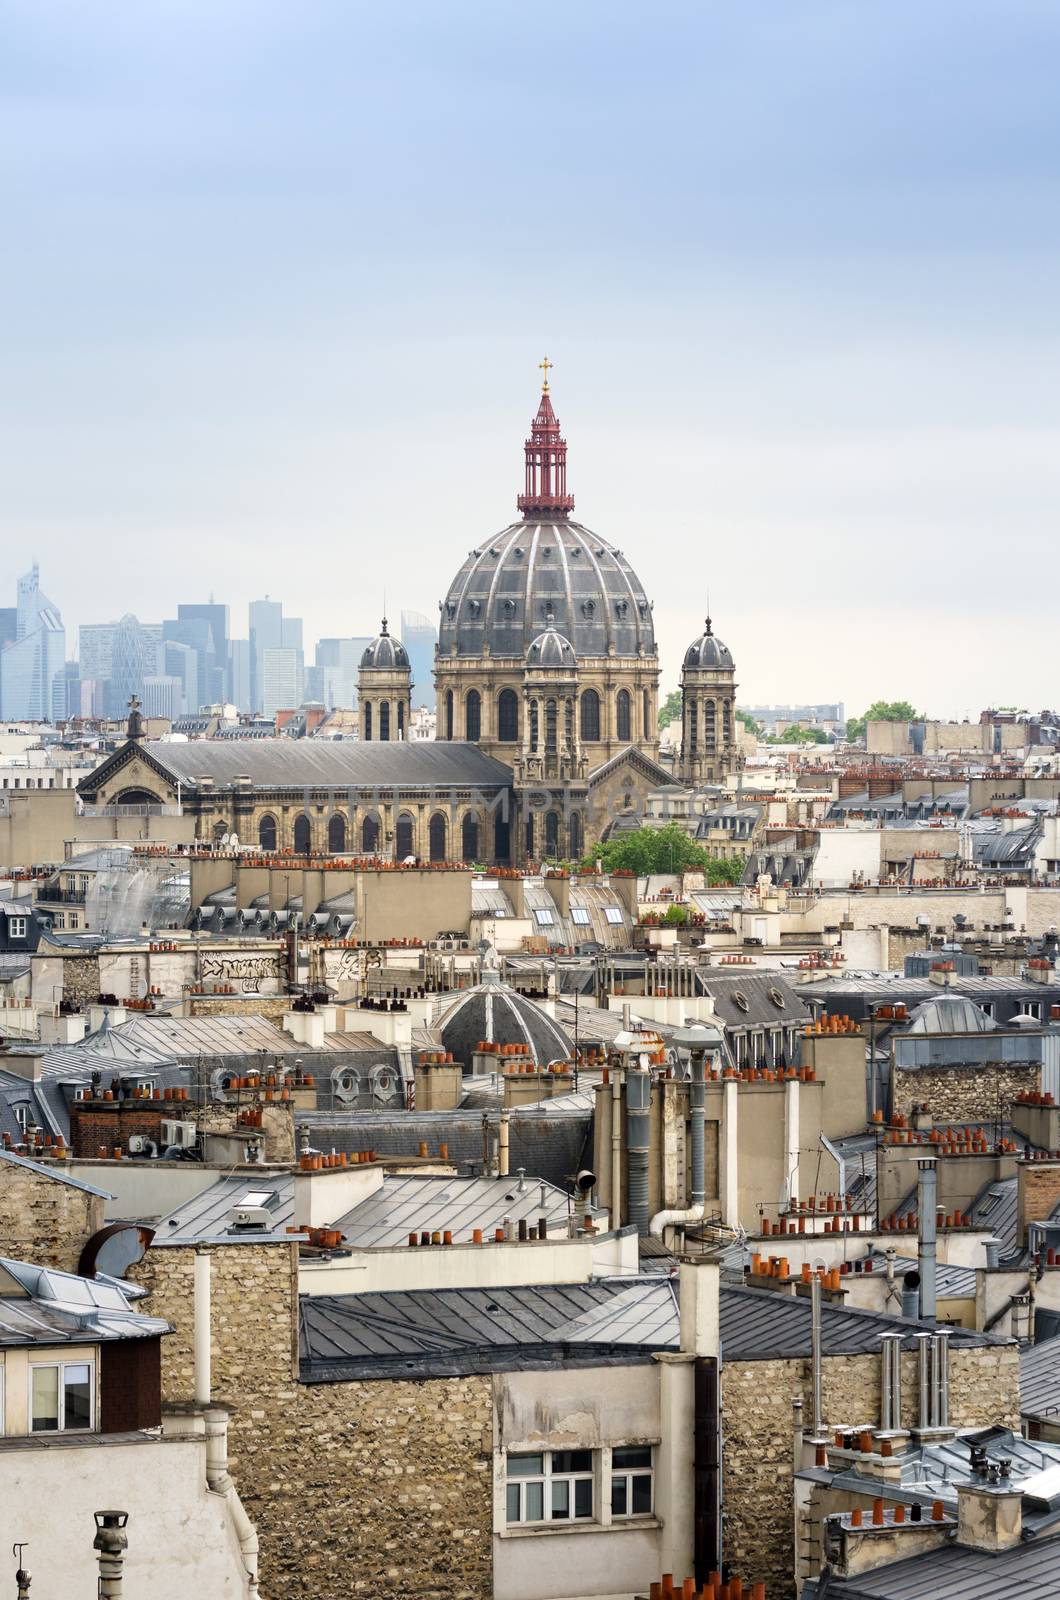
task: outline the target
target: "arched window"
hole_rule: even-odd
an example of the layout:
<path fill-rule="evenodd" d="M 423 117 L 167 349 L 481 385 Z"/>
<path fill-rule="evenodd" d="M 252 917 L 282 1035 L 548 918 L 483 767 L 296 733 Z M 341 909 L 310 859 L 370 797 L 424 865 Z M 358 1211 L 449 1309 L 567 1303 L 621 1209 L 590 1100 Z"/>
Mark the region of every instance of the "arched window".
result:
<path fill-rule="evenodd" d="M 362 719 L 362 738 L 366 741 L 371 741 L 373 736 L 372 705 L 370 701 L 366 701 L 363 706 Z"/>
<path fill-rule="evenodd" d="M 447 690 L 445 697 L 445 739 L 452 741 L 454 729 L 454 698 L 452 690 Z"/>
<path fill-rule="evenodd" d="M 526 816 L 525 829 L 525 853 L 528 861 L 533 861 L 535 852 L 535 816 L 531 813 Z"/>
<path fill-rule="evenodd" d="M 715 748 L 716 736 L 716 704 L 713 699 L 709 699 L 704 702 L 704 726 L 703 731 L 705 747 L 712 752 Z"/>
<path fill-rule="evenodd" d="M 572 860 L 578 860 L 584 853 L 582 821 L 580 812 L 575 811 L 570 814 L 568 825 L 569 853 Z"/>
<path fill-rule="evenodd" d="M 642 693 L 642 719 L 643 735 L 647 739 L 653 731 L 651 727 L 651 715 L 650 696 L 649 692 L 646 688 Z"/>
<path fill-rule="evenodd" d="M 698 706 L 694 699 L 690 704 L 688 727 L 689 753 L 696 753 L 698 746 Z"/>
<path fill-rule="evenodd" d="M 403 700 L 399 700 L 397 704 L 397 720 L 398 740 L 403 741 L 405 737 L 405 704 Z"/>
<path fill-rule="evenodd" d="M 498 814 L 494 822 L 494 857 L 497 862 L 503 864 L 510 860 L 510 822 L 507 816 Z"/>
<path fill-rule="evenodd" d="M 555 859 L 559 854 L 559 827 L 560 823 L 559 814 L 554 810 L 549 810 L 545 816 L 545 845 L 544 852 L 547 858 Z"/>
<path fill-rule="evenodd" d="M 600 695 L 593 689 L 586 689 L 580 697 L 580 734 L 582 742 L 598 742 L 600 738 Z"/>
<path fill-rule="evenodd" d="M 437 812 L 431 816 L 429 826 L 429 854 L 431 862 L 440 862 L 446 860 L 447 846 L 447 820 L 443 813 Z"/>
<path fill-rule="evenodd" d="M 295 820 L 293 830 L 293 845 L 295 853 L 299 855 L 308 855 L 310 851 L 311 836 L 310 821 L 306 814 L 301 814 Z"/>
<path fill-rule="evenodd" d="M 465 719 L 466 739 L 470 742 L 478 742 L 481 736 L 481 697 L 477 690 L 473 689 L 468 692 L 466 699 Z"/>
<path fill-rule="evenodd" d="M 732 737 L 732 717 L 731 702 L 725 701 L 723 704 L 723 738 L 725 745 L 730 745 Z"/>
<path fill-rule="evenodd" d="M 623 689 L 618 692 L 616 699 L 616 736 L 619 741 L 627 743 L 631 740 L 631 699 L 627 690 Z"/>
<path fill-rule="evenodd" d="M 546 702 L 545 715 L 545 748 L 547 753 L 555 755 L 557 748 L 557 707 L 555 699 L 550 699 Z"/>
<path fill-rule="evenodd" d="M 330 853 L 336 854 L 345 852 L 347 834 L 345 817 L 340 814 L 334 814 L 330 819 L 328 825 L 328 848 Z"/>
<path fill-rule="evenodd" d="M 377 813 L 370 811 L 364 815 L 361 826 L 361 853 L 367 855 L 375 854 L 378 850 L 380 833 L 379 821 Z"/>
<path fill-rule="evenodd" d="M 573 701 L 570 697 L 564 701 L 564 741 L 568 751 L 573 750 L 574 740 L 574 718 Z"/>
<path fill-rule="evenodd" d="M 390 738 L 390 704 L 389 700 L 382 700 L 379 707 L 379 738 L 381 742 L 388 742 Z"/>
<path fill-rule="evenodd" d="M 414 842 L 415 832 L 415 819 L 408 813 L 400 813 L 396 825 L 396 850 L 398 860 L 402 860 L 415 854 Z"/>
<path fill-rule="evenodd" d="M 215 823 L 212 830 L 212 837 L 215 842 L 219 843 L 224 837 L 228 830 L 226 823 L 222 820 Z"/>
<path fill-rule="evenodd" d="M 539 720 L 538 703 L 536 699 L 530 702 L 530 749 L 535 752 L 539 746 Z"/>
<path fill-rule="evenodd" d="M 270 815 L 264 815 L 259 822 L 258 831 L 260 848 L 268 852 L 274 852 L 277 847 L 277 827 L 275 818 Z"/>
<path fill-rule="evenodd" d="M 474 812 L 470 812 L 465 815 L 462 825 L 462 859 L 466 862 L 475 862 L 479 856 L 479 846 L 480 830 L 478 814 Z"/>
<path fill-rule="evenodd" d="M 518 741 L 519 734 L 518 725 L 518 695 L 510 687 L 502 690 L 498 698 L 497 711 L 498 740 L 503 743 L 514 743 Z"/>

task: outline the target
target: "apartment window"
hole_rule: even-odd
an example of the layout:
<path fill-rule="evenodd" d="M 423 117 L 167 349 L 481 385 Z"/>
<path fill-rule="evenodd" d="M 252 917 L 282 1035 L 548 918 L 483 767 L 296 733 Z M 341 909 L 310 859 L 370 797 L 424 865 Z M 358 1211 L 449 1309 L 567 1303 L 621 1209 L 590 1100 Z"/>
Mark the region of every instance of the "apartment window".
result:
<path fill-rule="evenodd" d="M 539 926 L 549 926 L 554 924 L 554 918 L 552 910 L 548 908 L 534 908 L 534 917 Z"/>
<path fill-rule="evenodd" d="M 623 1518 L 651 1515 L 653 1510 L 653 1452 L 650 1446 L 615 1447 L 612 1452 L 611 1511 L 613 1518 Z"/>
<path fill-rule="evenodd" d="M 93 1426 L 93 1365 L 89 1362 L 34 1364 L 30 1369 L 30 1423 L 32 1432 L 88 1430 Z"/>
<path fill-rule="evenodd" d="M 995 1002 L 982 1002 L 979 1007 L 988 1018 L 994 1019 L 995 1015 Z"/>
<path fill-rule="evenodd" d="M 575 924 L 581 926 L 587 926 L 591 925 L 591 920 L 589 911 L 583 907 L 572 907 L 570 913 L 571 921 Z"/>
<path fill-rule="evenodd" d="M 1022 1009 L 1024 1014 L 1036 1020 L 1041 1021 L 1042 1008 L 1040 1001 L 1022 1001 Z"/>
<path fill-rule="evenodd" d="M 27 919 L 23 916 L 13 916 L 8 918 L 8 932 L 9 938 L 16 939 L 22 939 L 26 937 L 27 927 Z"/>
<path fill-rule="evenodd" d="M 593 1515 L 593 1453 L 589 1449 L 508 1455 L 506 1469 L 506 1517 L 509 1524 L 539 1524 L 591 1519 Z"/>
<path fill-rule="evenodd" d="M 608 923 L 614 925 L 621 925 L 623 921 L 623 915 L 621 910 L 616 907 L 605 907 L 605 918 Z"/>
<path fill-rule="evenodd" d="M 23 1134 L 26 1132 L 29 1125 L 30 1115 L 30 1109 L 28 1103 L 18 1103 L 13 1108 L 13 1113 L 20 1129 Z"/>

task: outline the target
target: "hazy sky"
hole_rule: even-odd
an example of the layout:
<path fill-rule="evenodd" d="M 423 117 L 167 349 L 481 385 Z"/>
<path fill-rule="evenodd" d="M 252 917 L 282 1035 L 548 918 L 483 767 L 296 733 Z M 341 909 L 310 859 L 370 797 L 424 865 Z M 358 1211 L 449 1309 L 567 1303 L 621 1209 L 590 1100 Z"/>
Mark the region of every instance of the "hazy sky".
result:
<path fill-rule="evenodd" d="M 129 612 L 157 621 L 181 600 L 228 599 L 241 634 L 250 597 L 281 594 L 314 636 L 368 631 L 382 604 L 432 613 L 466 551 L 512 519 L 542 354 L 554 359 L 553 397 L 568 440 L 576 515 L 627 552 L 652 596 L 668 687 L 709 600 L 748 700 L 911 698 L 931 712 L 976 713 L 984 702 L 1055 704 L 1060 482 L 1057 322 L 1060 7 L 1055 0 L 755 0 L 361 3 L 357 0 L 0 0 L 0 284 L 4 331 L 0 378 L 0 602 L 34 556 L 69 628 Z"/>

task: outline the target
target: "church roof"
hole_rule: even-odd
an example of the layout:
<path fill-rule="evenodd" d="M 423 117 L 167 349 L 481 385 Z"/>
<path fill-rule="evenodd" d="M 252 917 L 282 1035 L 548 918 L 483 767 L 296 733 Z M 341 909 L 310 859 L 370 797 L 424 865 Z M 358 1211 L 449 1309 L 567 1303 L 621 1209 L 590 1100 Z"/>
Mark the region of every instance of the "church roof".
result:
<path fill-rule="evenodd" d="M 408 669 L 410 664 L 407 652 L 401 641 L 391 636 L 388 631 L 388 622 L 384 616 L 380 634 L 373 639 L 363 652 L 360 661 L 360 670 L 383 670 Z"/>
<path fill-rule="evenodd" d="M 625 555 L 583 525 L 567 520 L 518 521 L 470 552 L 453 581 L 442 607 L 439 637 L 439 655 L 480 656 L 486 642 L 491 656 L 524 659 L 531 644 L 544 631 L 555 629 L 569 642 L 578 658 L 606 657 L 612 649 L 619 658 L 654 656 L 656 649 L 651 606 L 641 583 Z"/>
<path fill-rule="evenodd" d="M 569 667 L 573 668 L 576 664 L 575 652 L 569 641 L 554 628 L 549 628 L 538 636 L 531 644 L 527 651 L 526 665 L 552 669 Z"/>
<path fill-rule="evenodd" d="M 93 795 L 125 761 L 139 755 L 181 786 L 194 791 L 202 777 L 210 777 L 218 788 L 230 787 L 237 776 L 249 776 L 252 788 L 365 787 L 510 786 L 511 771 L 472 744 L 445 741 L 375 742 L 273 738 L 229 741 L 147 742 L 125 746 L 85 777 L 78 792 Z"/>
<path fill-rule="evenodd" d="M 713 634 L 711 617 L 707 616 L 703 634 L 687 648 L 684 658 L 684 666 L 697 669 L 734 671 L 734 662 L 730 650 Z"/>

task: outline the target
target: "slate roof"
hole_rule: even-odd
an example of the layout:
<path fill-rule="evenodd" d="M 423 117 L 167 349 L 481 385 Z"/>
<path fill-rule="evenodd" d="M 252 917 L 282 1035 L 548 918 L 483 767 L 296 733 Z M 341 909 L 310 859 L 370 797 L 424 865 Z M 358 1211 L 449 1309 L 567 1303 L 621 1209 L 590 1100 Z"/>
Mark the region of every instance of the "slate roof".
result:
<path fill-rule="evenodd" d="M 300 1302 L 301 1378 L 306 1383 L 413 1374 L 454 1375 L 514 1367 L 537 1368 L 550 1365 L 600 1364 L 608 1359 L 645 1359 L 653 1350 L 677 1348 L 679 1331 L 676 1295 L 670 1281 L 656 1277 L 645 1279 L 598 1279 L 579 1284 L 303 1297 Z"/>
<path fill-rule="evenodd" d="M 803 1587 L 803 1600 L 1054 1600 L 1060 1590 L 1060 1537 L 1032 1541 L 995 1554 L 948 1543 L 935 1550 L 861 1574 L 846 1581 L 831 1575 Z"/>
<path fill-rule="evenodd" d="M 791 1296 L 772 1291 L 722 1285 L 720 1293 L 720 1310 L 723 1359 L 730 1362 L 809 1357 L 811 1348 L 811 1304 L 808 1296 Z M 903 1349 L 916 1350 L 916 1333 L 927 1330 L 928 1324 L 825 1303 L 822 1307 L 822 1350 L 823 1356 L 879 1354 L 881 1333 L 903 1332 Z M 977 1347 L 1010 1342 L 954 1327 L 951 1338 L 951 1348 Z"/>
<path fill-rule="evenodd" d="M 746 968 L 738 972 L 727 973 L 713 968 L 697 969 L 696 979 L 698 991 L 713 998 L 718 1019 L 728 1031 L 781 1026 L 802 1026 L 810 1020 L 811 1014 L 801 995 L 776 971 L 757 971 Z M 740 995 L 747 1001 L 746 1009 L 739 1002 Z M 779 995 L 783 1004 L 778 1004 L 773 995 Z"/>
<path fill-rule="evenodd" d="M 391 787 L 431 789 L 458 786 L 510 787 L 511 770 L 484 753 L 477 745 L 446 741 L 386 742 L 268 738 L 245 741 L 196 740 L 185 743 L 158 741 L 146 742 L 138 748 L 190 791 L 197 788 L 200 777 L 210 776 L 217 787 L 229 787 L 238 775 L 249 775 L 254 789 L 353 788 Z M 78 789 L 93 794 L 125 754 L 125 746 L 84 779 Z"/>
<path fill-rule="evenodd" d="M 454 1243 L 470 1242 L 476 1227 L 489 1239 L 507 1217 L 515 1225 L 521 1218 L 535 1226 L 540 1215 L 547 1216 L 551 1231 L 565 1230 L 571 1206 L 568 1192 L 547 1184 L 543 1204 L 541 1194 L 542 1184 L 538 1179 L 520 1178 L 465 1178 L 454 1176 L 405 1176 L 385 1175 L 380 1189 L 334 1221 L 334 1226 L 342 1228 L 347 1244 L 359 1249 L 406 1245 L 410 1231 L 452 1231 Z"/>
<path fill-rule="evenodd" d="M 127 1339 L 157 1337 L 170 1331 L 170 1325 L 162 1319 L 139 1315 L 130 1305 L 131 1298 L 116 1281 L 87 1278 L 30 1263 L 0 1257 L 0 1347 L 65 1344 L 79 1345 Z"/>
<path fill-rule="evenodd" d="M 1060 1411 L 1060 1337 L 1054 1337 L 1037 1344 L 1022 1347 L 1020 1353 L 1020 1410 L 1025 1417 L 1048 1417 L 1054 1420 Z"/>
<path fill-rule="evenodd" d="M 483 1113 L 482 1109 L 427 1112 L 335 1110 L 298 1113 L 298 1123 L 308 1125 L 313 1144 L 319 1149 L 352 1152 L 370 1148 L 388 1157 L 416 1157 L 421 1142 L 426 1141 L 431 1155 L 437 1155 L 439 1144 L 448 1144 L 449 1159 L 457 1165 L 481 1167 L 483 1159 Z M 528 1179 L 544 1180 L 563 1188 L 578 1170 L 591 1162 L 592 1110 L 581 1105 L 557 1113 L 551 1101 L 512 1109 L 509 1127 L 511 1172 L 524 1167 Z M 490 1117 L 490 1137 L 496 1138 L 496 1113 Z"/>
<path fill-rule="evenodd" d="M 252 1243 L 291 1242 L 285 1228 L 294 1220 L 294 1178 L 291 1172 L 247 1167 L 241 1174 L 224 1177 L 152 1223 L 155 1233 L 151 1248 L 204 1243 Z M 257 1230 L 233 1228 L 229 1222 L 230 1213 L 237 1207 L 252 1205 L 265 1207 L 271 1214 L 271 1228 Z"/>
<path fill-rule="evenodd" d="M 485 981 L 455 998 L 441 1014 L 438 1023 L 443 1048 L 468 1067 L 479 1040 L 526 1046 L 538 1067 L 544 1067 L 555 1061 L 569 1061 L 573 1054 L 573 1043 L 562 1027 L 537 1003 L 499 981 Z"/>

